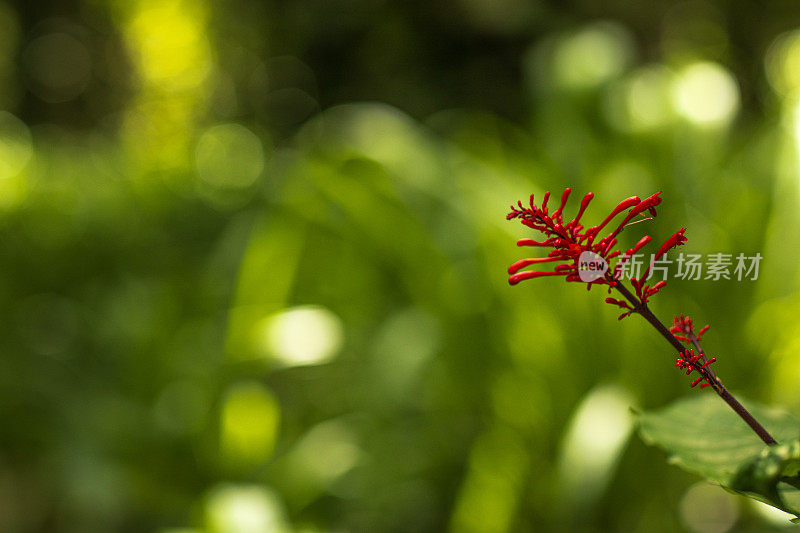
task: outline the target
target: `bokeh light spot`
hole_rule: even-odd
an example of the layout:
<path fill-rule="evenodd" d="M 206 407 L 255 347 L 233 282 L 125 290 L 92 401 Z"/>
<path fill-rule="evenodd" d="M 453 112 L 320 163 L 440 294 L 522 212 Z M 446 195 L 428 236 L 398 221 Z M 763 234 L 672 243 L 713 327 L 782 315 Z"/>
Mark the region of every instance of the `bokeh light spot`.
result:
<path fill-rule="evenodd" d="M 326 486 L 334 480 L 354 467 L 357 463 L 361 456 L 361 451 L 350 428 L 342 422 L 337 420 L 331 420 L 317 425 L 308 431 L 291 451 L 289 457 L 293 476 L 299 476 L 318 486 Z"/>
<path fill-rule="evenodd" d="M 418 377 L 420 371 L 440 347 L 441 329 L 435 318 L 413 307 L 396 314 L 386 321 L 377 334 L 373 350 L 375 354 L 376 374 L 375 384 L 383 398 L 407 398 L 407 390 Z"/>
<path fill-rule="evenodd" d="M 212 68 L 210 45 L 204 34 L 204 14 L 198 4 L 167 0 L 158 3 L 145 3 L 146 7 L 137 13 L 130 23 L 127 32 L 131 48 L 136 54 L 141 74 L 149 81 L 168 91 L 179 91 L 195 87 L 204 82 Z"/>
<path fill-rule="evenodd" d="M 30 80 L 30 89 L 37 96 L 48 103 L 56 103 L 69 101 L 79 96 L 85 89 L 91 78 L 92 61 L 89 52 L 84 44 L 74 37 L 65 33 L 57 32 L 41 36 L 30 42 L 24 51 L 22 56 L 23 64 Z"/>
<path fill-rule="evenodd" d="M 765 70 L 769 83 L 776 92 L 781 95 L 790 94 L 800 87 L 800 30 L 795 30 L 779 35 L 770 46 L 765 56 Z"/>
<path fill-rule="evenodd" d="M 570 89 L 585 89 L 594 87 L 622 73 L 631 60 L 633 52 L 632 40 L 627 30 L 619 25 L 607 22 L 592 24 L 557 44 L 554 55 L 554 76 L 557 84 Z"/>
<path fill-rule="evenodd" d="M 221 447 L 223 455 L 234 464 L 258 464 L 269 458 L 274 448 L 277 437 L 280 414 L 280 410 L 277 400 L 265 387 L 255 382 L 248 382 L 235 385 L 228 393 L 224 401 L 221 416 Z"/>
<path fill-rule="evenodd" d="M 288 366 L 296 366 L 322 364 L 332 359 L 340 349 L 344 340 L 343 327 L 340 319 L 334 313 L 320 306 L 302 306 L 292 308 L 266 318 L 257 328 L 263 355 L 274 358 L 282 364 Z"/>
<path fill-rule="evenodd" d="M 244 188 L 254 183 L 260 175 L 264 167 L 264 151 L 260 140 L 253 132 L 241 125 L 232 123 L 214 126 L 206 130 L 201 136 L 196 146 L 195 157 L 198 174 L 201 180 L 213 186 L 221 188 Z"/>
<path fill-rule="evenodd" d="M 27 164 L 33 153 L 31 133 L 27 126 L 12 114 L 0 110 L 0 179 L 6 179 L 19 173 Z"/>
<path fill-rule="evenodd" d="M 566 502 L 581 508 L 590 505 L 605 490 L 624 447 L 632 431 L 633 426 L 629 410 L 633 400 L 628 392 L 614 385 L 605 385 L 596 388 L 589 392 L 573 414 L 566 430 L 559 467 L 562 494 Z"/>
<path fill-rule="evenodd" d="M 529 465 L 530 458 L 523 440 L 517 432 L 503 426 L 497 426 L 477 437 L 470 451 L 469 465 L 464 482 L 460 488 L 453 513 L 450 531 L 483 532 L 506 531 L 510 530 L 514 512 Z"/>
<path fill-rule="evenodd" d="M 670 70 L 662 65 L 650 65 L 638 69 L 613 86 L 609 92 L 604 110 L 609 121 L 620 130 L 632 132 L 642 132 L 651 131 L 669 123 L 673 116 L 673 111 L 670 105 L 670 89 L 673 82 L 673 76 Z"/>
<path fill-rule="evenodd" d="M 353 151 L 377 162 L 410 186 L 428 191 L 439 191 L 441 184 L 439 173 L 440 164 L 431 148 L 436 142 L 432 136 L 410 117 L 397 109 L 384 104 L 370 104 L 342 105 L 329 109 L 305 125 L 297 139 L 310 148 L 323 138 L 344 150 Z"/>
<path fill-rule="evenodd" d="M 208 531 L 212 533 L 288 533 L 288 528 L 283 507 L 277 495 L 271 490 L 265 487 L 256 485 L 222 485 L 212 490 L 205 501 L 205 514 Z"/>
<path fill-rule="evenodd" d="M 689 530 L 699 533 L 725 533 L 732 528 L 739 516 L 739 509 L 737 497 L 724 491 L 718 486 L 703 482 L 699 482 L 688 489 L 681 500 L 680 505 L 680 516 L 683 523 Z"/>
<path fill-rule="evenodd" d="M 700 126 L 720 126 L 729 123 L 738 111 L 740 103 L 739 89 L 736 80 L 725 68 L 718 64 L 710 62 L 693 63 L 681 71 L 673 87 L 672 100 L 677 112 L 688 121 Z"/>

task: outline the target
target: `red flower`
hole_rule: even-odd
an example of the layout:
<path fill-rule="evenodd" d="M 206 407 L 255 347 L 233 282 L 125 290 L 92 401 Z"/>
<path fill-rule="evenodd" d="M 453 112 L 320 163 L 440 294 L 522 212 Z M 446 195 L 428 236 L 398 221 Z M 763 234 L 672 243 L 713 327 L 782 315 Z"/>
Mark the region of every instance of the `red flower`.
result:
<path fill-rule="evenodd" d="M 673 320 L 673 324 L 670 330 L 676 338 L 684 342 L 691 343 L 691 335 L 695 335 L 698 342 L 702 339 L 702 335 L 709 329 L 709 325 L 704 326 L 696 335 L 694 331 L 692 319 L 690 317 L 682 315 L 676 315 Z"/>
<path fill-rule="evenodd" d="M 550 193 L 545 193 L 541 206 L 536 206 L 532 194 L 527 208 L 519 201 L 516 207 L 512 205 L 506 220 L 518 219 L 525 225 L 543 234 L 545 240 L 521 239 L 517 242 L 518 246 L 542 247 L 551 249 L 545 257 L 525 259 L 513 263 L 509 268 L 509 284 L 514 285 L 524 280 L 548 276 L 564 276 L 567 282 L 585 282 L 589 290 L 592 284 L 606 284 L 611 288 L 618 283 L 621 266 L 651 240 L 649 236 L 643 237 L 638 243 L 619 258 L 614 268 L 608 268 L 602 276 L 589 282 L 582 281 L 579 272 L 579 256 L 585 252 L 592 252 L 607 262 L 621 254 L 621 250 L 614 250 L 618 236 L 633 219 L 647 211 L 653 218 L 657 214 L 655 208 L 661 203 L 660 192 L 642 200 L 638 197 L 631 197 L 620 202 L 600 224 L 587 229 L 579 222 L 593 197 L 593 193 L 587 193 L 582 200 L 577 216 L 564 223 L 563 211 L 572 189 L 567 188 L 562 195 L 560 206 L 550 214 L 547 205 Z M 650 297 L 667 284 L 662 280 L 652 286 L 643 284 L 653 266 L 652 262 L 640 278 L 631 280 L 638 298 L 645 305 Z M 654 261 L 664 255 L 668 250 L 685 243 L 684 228 L 668 239 L 659 249 L 655 256 Z M 628 209 L 628 211 L 620 223 L 602 238 L 597 238 L 605 227 L 616 217 Z M 530 270 L 520 270 L 531 265 L 549 262 L 557 262 L 552 271 Z M 626 302 L 609 298 L 606 302 L 631 310 L 620 317 L 628 316 L 633 310 Z"/>
<path fill-rule="evenodd" d="M 707 369 L 708 366 L 716 361 L 716 358 L 712 358 L 704 362 L 702 360 L 703 356 L 702 352 L 695 355 L 692 349 L 682 352 L 681 357 L 676 360 L 676 366 L 682 369 L 686 368 L 686 375 L 692 374 L 690 373 L 695 370 L 701 375 L 689 385 L 693 387 L 702 382 L 701 389 L 711 385 L 712 374 L 710 376 L 710 369 Z"/>
<path fill-rule="evenodd" d="M 778 443 L 728 391 L 710 368 L 716 358 L 706 360 L 698 342 L 708 325 L 695 336 L 691 319 L 683 316 L 675 317 L 671 331 L 647 307 L 648 299 L 667 284 L 663 280 L 651 285 L 644 284 L 656 263 L 669 250 L 686 242 L 685 228 L 675 233 L 661 245 L 643 275 L 630 281 L 636 293 L 630 291 L 621 280 L 622 266 L 652 239 L 646 235 L 623 254 L 614 248 L 617 243 L 617 236 L 638 216 L 647 211 L 652 218 L 656 216 L 655 207 L 661 203 L 660 192 L 642 200 L 634 196 L 620 202 L 600 224 L 586 229 L 581 223 L 581 219 L 593 197 L 592 193 L 585 194 L 575 217 L 565 223 L 563 213 L 571 191 L 568 187 L 563 194 L 558 208 L 550 214 L 547 205 L 550 194 L 546 193 L 540 207 L 536 205 L 531 195 L 528 208 L 518 202 L 507 215 L 507 220 L 518 219 L 526 226 L 543 234 L 542 241 L 528 238 L 518 240 L 518 246 L 542 247 L 548 250 L 545 257 L 522 259 L 509 266 L 509 282 L 512 286 L 525 279 L 549 276 L 563 276 L 566 281 L 578 281 L 586 283 L 589 290 L 593 284 L 608 284 L 608 290 L 616 289 L 624 299 L 607 298 L 605 302 L 623 309 L 620 319 L 635 313 L 647 320 L 679 354 L 675 365 L 688 375 L 695 371 L 700 375 L 691 383 L 691 387 L 701 384 L 700 388 L 711 387 L 753 430 L 766 445 Z M 627 211 L 613 231 L 600 236 L 606 226 L 616 217 Z M 527 266 L 556 262 L 553 270 L 521 270 Z M 680 341 L 690 342 L 696 346 L 698 354 L 684 348 Z M 607 262 L 618 257 L 613 270 Z"/>

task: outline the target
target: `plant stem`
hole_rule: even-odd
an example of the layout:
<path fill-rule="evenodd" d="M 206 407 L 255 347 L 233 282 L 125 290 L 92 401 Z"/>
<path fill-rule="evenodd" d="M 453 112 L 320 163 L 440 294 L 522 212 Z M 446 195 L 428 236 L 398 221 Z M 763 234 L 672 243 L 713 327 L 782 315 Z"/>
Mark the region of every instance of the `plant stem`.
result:
<path fill-rule="evenodd" d="M 709 383 L 717 394 L 747 423 L 765 444 L 770 445 L 778 444 L 777 442 L 740 402 L 727 390 L 719 379 L 714 373 L 708 371 Z M 644 317 L 681 355 L 685 350 L 684 346 L 652 312 L 649 308 L 628 290 L 621 282 L 617 281 L 614 287 L 633 305 L 634 311 Z M 695 337 L 691 340 L 700 353 L 703 353 Z"/>

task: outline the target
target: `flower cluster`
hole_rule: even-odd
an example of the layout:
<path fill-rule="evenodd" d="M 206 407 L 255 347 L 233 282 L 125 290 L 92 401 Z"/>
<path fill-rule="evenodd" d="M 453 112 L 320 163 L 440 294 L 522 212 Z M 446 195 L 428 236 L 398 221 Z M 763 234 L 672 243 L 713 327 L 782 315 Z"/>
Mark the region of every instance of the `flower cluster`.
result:
<path fill-rule="evenodd" d="M 517 246 L 543 247 L 551 249 L 545 257 L 521 259 L 509 267 L 509 284 L 514 285 L 524 280 L 547 276 L 564 276 L 566 281 L 582 282 L 579 272 L 578 259 L 583 252 L 591 252 L 606 262 L 618 257 L 615 267 L 607 270 L 603 276 L 587 283 L 587 290 L 594 284 L 607 284 L 610 290 L 620 280 L 620 270 L 627 261 L 652 239 L 648 236 L 642 237 L 635 246 L 624 252 L 613 249 L 618 242 L 617 237 L 637 216 L 649 214 L 652 218 L 657 215 L 655 207 L 661 203 L 660 192 L 644 199 L 634 196 L 621 201 L 599 225 L 586 228 L 581 224 L 581 219 L 593 197 L 593 193 L 587 193 L 582 200 L 577 216 L 564 223 L 563 211 L 572 189 L 567 188 L 562 195 L 560 206 L 551 213 L 547 206 L 550 193 L 545 193 L 541 206 L 536 205 L 532 194 L 527 208 L 520 202 L 507 214 L 507 220 L 519 219 L 521 223 L 543 234 L 545 238 L 539 241 L 527 238 L 518 240 Z M 686 242 L 685 227 L 673 235 L 661 246 L 643 275 L 630 281 L 640 302 L 646 304 L 649 298 L 666 285 L 666 281 L 659 281 L 652 286 L 645 284 L 654 262 L 661 258 L 667 251 Z M 527 266 L 549 262 L 558 263 L 552 271 L 521 270 Z M 604 228 L 616 217 L 626 211 L 625 216 L 613 230 L 601 237 Z M 633 310 L 626 302 L 609 298 L 606 302 L 617 305 L 627 310 L 620 317 L 628 316 Z"/>
<path fill-rule="evenodd" d="M 676 361 L 676 366 L 682 369 L 686 369 L 686 375 L 690 375 L 692 371 L 697 371 L 701 376 L 697 378 L 689 385 L 693 387 L 702 382 L 701 389 L 711 385 L 711 380 L 714 376 L 710 374 L 710 369 L 705 368 L 715 362 L 717 358 L 712 358 L 704 362 L 702 360 L 704 356 L 702 353 L 694 354 L 694 350 L 690 349 L 683 352 L 680 357 Z"/>
<path fill-rule="evenodd" d="M 692 319 L 689 317 L 681 314 L 674 317 L 672 326 L 669 331 L 679 340 L 688 343 L 692 342 L 691 336 L 694 335 L 698 342 L 702 339 L 702 335 L 708 330 L 710 326 L 706 324 L 696 335 L 694 331 Z"/>

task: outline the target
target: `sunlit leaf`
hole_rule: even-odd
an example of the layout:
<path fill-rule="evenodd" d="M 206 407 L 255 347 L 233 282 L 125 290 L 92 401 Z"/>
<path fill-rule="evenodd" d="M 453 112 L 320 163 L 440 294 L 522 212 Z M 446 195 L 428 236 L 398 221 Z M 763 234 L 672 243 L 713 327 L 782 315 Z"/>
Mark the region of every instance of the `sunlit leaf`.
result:
<path fill-rule="evenodd" d="M 710 394 L 703 394 L 680 400 L 660 411 L 638 414 L 640 436 L 646 443 L 660 447 L 669 454 L 669 461 L 688 471 L 701 475 L 729 490 L 740 493 L 796 515 L 800 515 L 800 439 L 800 417 L 788 412 L 769 408 L 750 402 L 742 402 L 753 415 L 773 436 L 780 444 L 767 447 L 746 424 L 720 399 Z"/>

